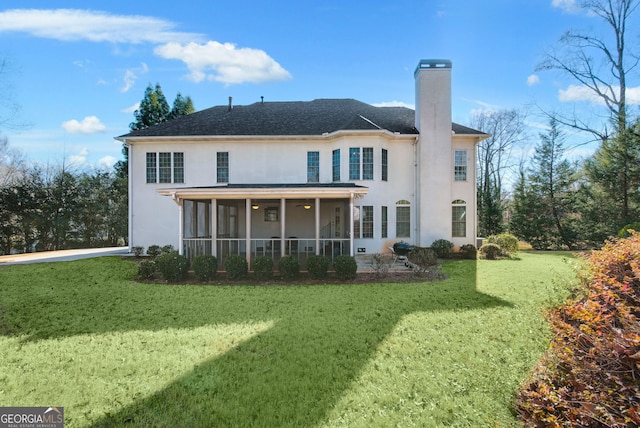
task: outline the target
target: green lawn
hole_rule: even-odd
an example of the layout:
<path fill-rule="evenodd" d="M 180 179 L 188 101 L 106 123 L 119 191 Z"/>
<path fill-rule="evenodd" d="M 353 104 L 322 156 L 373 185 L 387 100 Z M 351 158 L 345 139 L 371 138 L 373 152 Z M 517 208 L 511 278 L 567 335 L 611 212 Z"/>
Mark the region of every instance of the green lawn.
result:
<path fill-rule="evenodd" d="M 518 260 L 446 262 L 443 269 L 450 279 L 426 283 L 289 286 L 187 286 L 138 284 L 133 279 L 137 270 L 132 262 L 110 257 L 67 262 L 0 267 L 0 406 L 64 406 L 66 426 L 118 426 L 285 427 L 380 426 L 459 427 L 520 426 L 511 407 L 518 387 L 547 346 L 550 332 L 541 311 L 567 297 L 574 261 L 565 253 L 521 253 Z"/>

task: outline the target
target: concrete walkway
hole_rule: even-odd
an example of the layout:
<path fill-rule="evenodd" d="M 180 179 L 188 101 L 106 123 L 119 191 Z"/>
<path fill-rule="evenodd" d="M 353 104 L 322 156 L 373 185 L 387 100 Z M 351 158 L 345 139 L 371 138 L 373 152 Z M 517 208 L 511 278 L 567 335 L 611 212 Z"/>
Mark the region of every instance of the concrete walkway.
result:
<path fill-rule="evenodd" d="M 80 249 L 70 250 L 65 250 L 9 255 L 0 256 L 0 266 L 6 265 L 19 264 L 66 261 L 110 255 L 123 255 L 128 254 L 128 247 L 109 247 L 105 248 Z"/>

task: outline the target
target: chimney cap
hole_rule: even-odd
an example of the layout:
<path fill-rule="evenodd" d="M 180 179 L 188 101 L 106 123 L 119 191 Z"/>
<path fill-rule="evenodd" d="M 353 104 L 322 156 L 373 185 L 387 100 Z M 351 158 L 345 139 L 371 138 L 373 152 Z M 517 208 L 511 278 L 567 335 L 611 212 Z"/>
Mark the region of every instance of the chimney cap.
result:
<path fill-rule="evenodd" d="M 420 70 L 425 69 L 448 69 L 452 68 L 452 61 L 445 59 L 421 59 L 416 69 L 414 74 L 417 75 Z"/>

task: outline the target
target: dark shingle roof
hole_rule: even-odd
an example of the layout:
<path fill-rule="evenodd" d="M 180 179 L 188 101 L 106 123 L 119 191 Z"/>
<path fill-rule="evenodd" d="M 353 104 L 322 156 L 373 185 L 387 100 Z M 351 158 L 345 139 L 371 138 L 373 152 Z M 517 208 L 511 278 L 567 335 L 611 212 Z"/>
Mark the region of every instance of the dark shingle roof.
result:
<path fill-rule="evenodd" d="M 415 127 L 414 111 L 404 107 L 377 107 L 352 99 L 317 99 L 309 102 L 260 102 L 244 106 L 235 106 L 229 111 L 228 106 L 216 106 L 146 128 L 134 131 L 118 138 L 168 136 L 220 136 L 229 135 L 233 136 L 318 135 L 343 130 L 369 130 L 382 129 L 403 134 L 417 134 Z M 481 134 L 481 132 L 452 123 L 453 132 Z"/>

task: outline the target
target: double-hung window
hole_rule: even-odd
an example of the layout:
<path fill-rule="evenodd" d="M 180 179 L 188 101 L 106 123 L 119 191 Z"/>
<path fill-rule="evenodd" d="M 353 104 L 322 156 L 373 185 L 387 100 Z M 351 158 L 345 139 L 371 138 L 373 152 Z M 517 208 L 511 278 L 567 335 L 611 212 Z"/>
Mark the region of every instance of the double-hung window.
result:
<path fill-rule="evenodd" d="M 457 199 L 452 202 L 452 237 L 466 237 L 466 201 Z"/>
<path fill-rule="evenodd" d="M 411 226 L 410 217 L 410 202 L 407 200 L 401 200 L 396 202 L 396 237 L 410 237 Z"/>
<path fill-rule="evenodd" d="M 373 210 L 373 206 L 362 206 L 362 238 L 374 238 L 374 227 Z"/>
<path fill-rule="evenodd" d="M 384 181 L 388 181 L 388 150 L 386 149 L 382 149 L 381 156 L 381 180 Z"/>
<path fill-rule="evenodd" d="M 373 148 L 362 148 L 362 176 L 363 180 L 373 180 L 374 172 L 374 161 Z"/>
<path fill-rule="evenodd" d="M 307 152 L 307 182 L 312 183 L 319 183 L 319 152 L 315 151 Z"/>
<path fill-rule="evenodd" d="M 336 182 L 340 181 L 340 149 L 337 149 L 332 151 L 332 179 L 335 183 Z"/>
<path fill-rule="evenodd" d="M 229 183 L 229 152 L 217 152 L 216 165 L 216 177 L 218 183 Z"/>
<path fill-rule="evenodd" d="M 455 150 L 454 153 L 454 181 L 467 181 L 467 150 Z"/>
<path fill-rule="evenodd" d="M 154 152 L 152 153 L 147 152 L 146 155 L 146 183 L 157 183 L 157 153 Z"/>
<path fill-rule="evenodd" d="M 360 180 L 361 175 L 360 174 L 360 148 L 349 148 L 349 180 Z"/>

